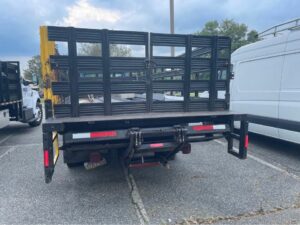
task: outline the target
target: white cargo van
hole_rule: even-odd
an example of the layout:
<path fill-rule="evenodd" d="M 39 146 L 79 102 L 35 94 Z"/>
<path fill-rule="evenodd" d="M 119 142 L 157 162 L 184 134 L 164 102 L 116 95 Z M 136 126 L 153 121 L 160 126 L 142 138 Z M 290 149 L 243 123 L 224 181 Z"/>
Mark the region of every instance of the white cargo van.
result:
<path fill-rule="evenodd" d="M 293 142 L 300 144 L 300 132 L 295 132 L 295 125 L 297 125 L 299 131 L 300 121 L 300 27 L 299 19 L 276 26 L 262 33 L 263 40 L 242 47 L 233 52 L 232 59 L 234 78 L 231 88 L 231 109 L 237 111 L 255 115 L 252 119 L 256 123 L 250 123 L 249 131 Z M 266 126 L 260 124 L 270 124 Z M 288 128 L 292 126 L 293 130 Z M 288 129 L 279 129 L 284 127 Z"/>

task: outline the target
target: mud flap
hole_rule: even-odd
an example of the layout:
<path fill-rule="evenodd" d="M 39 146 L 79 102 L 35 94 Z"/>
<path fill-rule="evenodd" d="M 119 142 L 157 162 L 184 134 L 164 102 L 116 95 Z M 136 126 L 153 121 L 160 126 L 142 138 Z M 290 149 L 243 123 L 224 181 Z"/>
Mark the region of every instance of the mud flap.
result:
<path fill-rule="evenodd" d="M 54 171 L 55 166 L 59 157 L 59 151 L 58 136 L 57 132 L 43 132 L 43 144 L 44 160 L 45 183 L 49 183 L 51 182 Z"/>

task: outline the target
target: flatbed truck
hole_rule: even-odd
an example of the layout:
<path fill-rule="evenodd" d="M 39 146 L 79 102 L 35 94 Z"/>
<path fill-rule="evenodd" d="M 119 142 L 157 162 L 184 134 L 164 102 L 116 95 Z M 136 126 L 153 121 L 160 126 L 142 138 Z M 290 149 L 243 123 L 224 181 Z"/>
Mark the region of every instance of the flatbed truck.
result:
<path fill-rule="evenodd" d="M 19 62 L 15 61 L 0 61 L 0 129 L 8 125 L 10 121 L 18 121 L 23 123 L 27 123 L 31 126 L 37 126 L 41 124 L 43 118 L 43 114 L 40 96 L 37 91 L 33 90 L 28 84 L 21 79 Z"/>
<path fill-rule="evenodd" d="M 41 59 L 44 84 L 45 110 L 46 119 L 43 125 L 43 143 L 45 183 L 51 182 L 60 152 L 63 152 L 64 162 L 71 168 L 93 160 L 93 156 L 109 159 L 109 154 L 117 151 L 125 166 L 131 168 L 160 165 L 166 166 L 180 152 L 187 154 L 191 152 L 191 143 L 209 141 L 220 138 L 225 138 L 228 144 L 227 152 L 241 159 L 247 158 L 248 136 L 248 123 L 246 114 L 229 111 L 229 91 L 231 75 L 230 49 L 232 41 L 227 37 L 153 33 L 143 32 L 88 29 L 68 27 L 44 26 L 40 28 L 41 46 Z M 169 52 L 170 46 L 183 51 L 173 56 L 164 55 L 165 46 Z M 234 121 L 240 121 L 240 133 L 234 133 Z M 233 138 L 239 139 L 239 152 L 233 149 Z M 124 47 L 133 49 L 124 54 Z M 138 47 L 143 50 L 135 51 Z M 138 53 L 132 56 L 133 51 Z"/>

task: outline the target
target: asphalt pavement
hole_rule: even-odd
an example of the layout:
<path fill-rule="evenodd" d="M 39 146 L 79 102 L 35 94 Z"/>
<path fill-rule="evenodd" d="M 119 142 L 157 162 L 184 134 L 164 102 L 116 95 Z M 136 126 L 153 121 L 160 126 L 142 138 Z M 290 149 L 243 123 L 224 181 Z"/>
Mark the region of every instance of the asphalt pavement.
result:
<path fill-rule="evenodd" d="M 175 161 L 170 162 L 170 168 L 158 167 L 138 169 L 124 170 L 117 160 L 108 165 L 91 170 L 85 170 L 84 168 L 68 169 L 61 157 L 56 167 L 52 182 L 48 184 L 44 184 L 42 142 L 41 127 L 32 128 L 25 124 L 11 123 L 8 127 L 0 130 L 0 224 L 24 223 L 29 224 L 83 224 L 190 224 L 194 223 L 233 224 L 292 224 L 300 224 L 300 146 L 293 144 L 257 135 L 250 135 L 249 156 L 247 160 L 240 160 L 228 154 L 223 140 L 201 143 L 192 145 L 192 153 L 188 155 L 179 154 Z"/>

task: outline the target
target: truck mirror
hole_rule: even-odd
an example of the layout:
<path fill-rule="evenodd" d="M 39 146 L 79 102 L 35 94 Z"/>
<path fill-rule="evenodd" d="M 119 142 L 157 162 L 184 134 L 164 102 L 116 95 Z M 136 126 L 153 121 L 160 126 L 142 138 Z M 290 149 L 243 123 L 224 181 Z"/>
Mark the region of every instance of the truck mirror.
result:
<path fill-rule="evenodd" d="M 32 74 L 32 81 L 34 85 L 37 85 L 38 83 L 38 76 L 36 74 Z"/>
<path fill-rule="evenodd" d="M 25 86 L 29 86 L 27 85 L 33 84 L 33 82 L 29 80 L 23 79 L 22 79 L 24 87 Z"/>
<path fill-rule="evenodd" d="M 37 76 L 35 83 L 34 81 L 34 85 L 38 86 L 39 84 L 39 78 Z"/>

